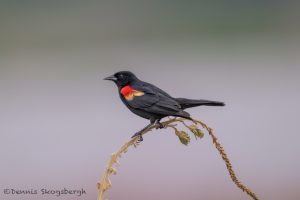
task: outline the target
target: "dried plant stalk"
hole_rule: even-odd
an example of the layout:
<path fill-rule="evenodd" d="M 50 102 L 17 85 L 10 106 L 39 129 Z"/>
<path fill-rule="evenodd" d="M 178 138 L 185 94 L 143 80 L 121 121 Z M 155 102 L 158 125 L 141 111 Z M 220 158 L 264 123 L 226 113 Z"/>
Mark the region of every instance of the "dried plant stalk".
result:
<path fill-rule="evenodd" d="M 120 156 L 121 158 L 122 153 L 126 153 L 129 147 L 133 145 L 134 146 L 136 147 L 138 144 L 139 137 L 135 137 L 133 138 L 132 138 L 121 147 L 117 152 L 113 153 L 107 167 L 106 168 L 102 177 L 101 181 L 97 183 L 98 190 L 98 200 L 103 200 L 105 191 L 111 187 L 112 185 L 110 180 L 109 177 L 112 174 L 116 174 L 116 171 L 114 167 L 113 168 L 114 164 L 119 164 L 118 160 L 117 160 Z M 167 121 L 163 122 L 162 123 L 165 128 L 169 127 L 173 127 L 174 125 L 170 124 L 174 122 L 179 122 L 179 120 L 175 118 Z M 141 134 L 143 135 L 155 128 L 159 128 L 159 125 L 157 124 L 150 126 L 148 129 L 144 130 Z"/>
<path fill-rule="evenodd" d="M 243 191 L 245 192 L 255 200 L 258 200 L 258 198 L 254 192 L 253 192 L 239 181 L 234 171 L 231 163 L 228 157 L 220 143 L 214 133 L 213 130 L 204 123 L 198 120 L 193 120 L 197 123 L 201 124 L 201 126 L 207 130 L 212 139 L 214 144 L 218 151 L 225 163 L 229 173 L 232 180 L 237 186 L 239 188 Z"/>
<path fill-rule="evenodd" d="M 177 135 L 182 143 L 186 145 L 189 143 L 189 136 L 183 131 L 178 131 L 175 127 L 177 124 L 177 122 L 180 122 L 194 134 L 196 138 L 202 138 L 203 134 L 201 130 L 196 126 L 199 124 L 204 128 L 205 128 L 211 137 L 215 146 L 219 152 L 226 165 L 228 171 L 232 180 L 241 190 L 245 192 L 251 197 L 255 200 L 258 200 L 258 197 L 248 188 L 240 182 L 234 172 L 230 161 L 228 157 L 223 148 L 216 137 L 211 128 L 204 123 L 199 120 L 193 120 L 194 124 L 192 125 L 187 125 L 185 122 L 186 119 L 180 118 L 173 118 L 163 122 L 162 123 L 165 128 L 172 127 L 175 131 L 175 135 Z M 112 174 L 116 174 L 116 169 L 114 168 L 114 164 L 119 164 L 118 159 L 124 153 L 126 153 L 129 147 L 132 146 L 137 147 L 139 138 L 135 137 L 136 138 L 132 138 L 127 142 L 115 153 L 113 153 L 107 167 L 106 168 L 102 177 L 101 181 L 97 183 L 98 190 L 98 200 L 104 200 L 104 194 L 106 190 L 113 186 L 110 181 L 109 176 Z M 155 128 L 161 127 L 157 124 L 154 124 L 140 134 L 144 135 Z"/>

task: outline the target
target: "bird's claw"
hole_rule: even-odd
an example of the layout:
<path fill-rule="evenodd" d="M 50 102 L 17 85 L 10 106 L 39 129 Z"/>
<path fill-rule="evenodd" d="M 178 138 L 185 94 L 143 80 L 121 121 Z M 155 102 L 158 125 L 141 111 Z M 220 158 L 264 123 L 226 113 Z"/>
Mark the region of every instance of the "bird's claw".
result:
<path fill-rule="evenodd" d="M 143 141 L 143 139 L 142 135 L 139 135 L 139 139 L 137 141 L 138 144 Z"/>
<path fill-rule="evenodd" d="M 157 129 L 162 129 L 166 127 L 166 126 L 159 122 L 158 121 L 156 128 Z"/>
<path fill-rule="evenodd" d="M 135 133 L 131 138 L 139 137 L 138 138 L 137 143 L 139 143 L 143 141 L 143 138 L 141 133 L 139 132 L 137 133 Z"/>

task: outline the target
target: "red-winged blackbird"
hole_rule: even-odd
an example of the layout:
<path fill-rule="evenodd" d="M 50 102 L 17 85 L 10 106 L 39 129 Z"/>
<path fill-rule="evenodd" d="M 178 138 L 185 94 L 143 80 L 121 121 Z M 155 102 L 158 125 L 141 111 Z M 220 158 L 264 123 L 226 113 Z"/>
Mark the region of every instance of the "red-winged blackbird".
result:
<path fill-rule="evenodd" d="M 142 141 L 141 133 L 155 123 L 158 123 L 162 127 L 160 123 L 161 119 L 167 116 L 173 116 L 180 117 L 192 120 L 189 113 L 187 113 L 184 109 L 203 105 L 210 106 L 222 106 L 226 105 L 222 102 L 206 100 L 194 100 L 182 98 L 174 98 L 159 88 L 149 83 L 144 82 L 138 79 L 132 72 L 128 71 L 120 71 L 111 76 L 103 79 L 113 81 L 117 85 L 119 94 L 121 99 L 126 106 L 134 113 L 139 116 L 150 120 L 151 123 L 131 137 L 140 136 L 140 141 Z"/>

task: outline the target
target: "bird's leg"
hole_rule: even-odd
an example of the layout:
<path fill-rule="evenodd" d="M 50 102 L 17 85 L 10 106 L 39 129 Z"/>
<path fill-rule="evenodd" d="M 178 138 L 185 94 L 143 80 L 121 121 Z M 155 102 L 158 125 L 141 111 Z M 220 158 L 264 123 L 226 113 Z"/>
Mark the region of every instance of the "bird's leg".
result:
<path fill-rule="evenodd" d="M 144 141 L 143 140 L 142 133 L 150 127 L 155 123 L 155 120 L 150 119 L 150 124 L 149 124 L 141 130 L 134 134 L 132 137 L 133 138 L 137 136 L 139 136 L 139 138 L 138 142 Z"/>
<path fill-rule="evenodd" d="M 166 127 L 159 121 L 162 119 L 158 119 L 157 121 L 156 119 L 156 124 L 159 126 L 155 129 L 161 129 Z"/>

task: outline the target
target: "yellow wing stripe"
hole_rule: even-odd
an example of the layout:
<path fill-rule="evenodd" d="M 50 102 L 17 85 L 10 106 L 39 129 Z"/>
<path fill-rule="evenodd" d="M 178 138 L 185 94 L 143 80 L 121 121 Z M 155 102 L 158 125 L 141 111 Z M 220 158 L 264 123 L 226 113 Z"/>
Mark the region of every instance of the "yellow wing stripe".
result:
<path fill-rule="evenodd" d="M 142 96 L 145 94 L 143 92 L 136 90 L 132 90 L 132 92 L 130 92 L 127 96 L 126 94 L 125 99 L 129 101 L 133 100 L 135 96 Z"/>

